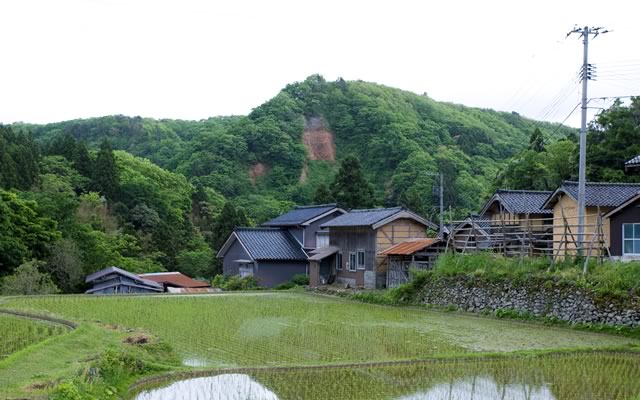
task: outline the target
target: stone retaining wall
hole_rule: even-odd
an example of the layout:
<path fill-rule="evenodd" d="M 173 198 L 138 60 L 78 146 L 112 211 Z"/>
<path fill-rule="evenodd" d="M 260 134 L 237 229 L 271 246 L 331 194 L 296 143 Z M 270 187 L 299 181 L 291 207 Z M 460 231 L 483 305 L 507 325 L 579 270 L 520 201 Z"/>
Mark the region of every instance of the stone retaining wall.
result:
<path fill-rule="evenodd" d="M 592 323 L 634 327 L 640 327 L 640 297 L 636 294 L 623 297 L 602 296 L 593 291 L 578 287 L 569 283 L 550 281 L 531 282 L 517 285 L 513 285 L 510 281 L 490 282 L 465 276 L 441 278 L 428 280 L 418 294 L 415 300 L 421 303 L 445 306 L 454 306 L 462 310 L 472 312 L 494 312 L 498 310 L 512 310 L 522 313 L 529 313 L 539 317 L 549 317 L 572 323 Z"/>

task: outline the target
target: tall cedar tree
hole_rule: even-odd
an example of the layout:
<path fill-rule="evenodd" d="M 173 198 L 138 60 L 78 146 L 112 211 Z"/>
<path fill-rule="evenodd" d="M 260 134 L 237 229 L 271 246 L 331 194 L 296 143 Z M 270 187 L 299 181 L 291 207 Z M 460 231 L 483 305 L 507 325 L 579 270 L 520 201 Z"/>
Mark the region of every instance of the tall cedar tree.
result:
<path fill-rule="evenodd" d="M 117 196 L 119 184 L 118 172 L 114 155 L 110 143 L 106 140 L 104 140 L 101 145 L 95 163 L 93 174 L 93 182 L 94 188 L 110 200 L 114 201 Z"/>
<path fill-rule="evenodd" d="M 315 204 L 326 204 L 331 203 L 335 201 L 329 188 L 326 184 L 322 183 L 317 187 L 314 196 L 314 200 L 313 200 Z"/>
<path fill-rule="evenodd" d="M 78 142 L 76 146 L 75 157 L 73 161 L 74 162 L 74 166 L 79 173 L 87 178 L 91 178 L 92 166 L 92 161 L 89 154 L 87 146 L 84 142 Z"/>
<path fill-rule="evenodd" d="M 235 206 L 231 201 L 227 201 L 219 214 L 214 220 L 212 230 L 212 241 L 211 245 L 214 250 L 219 250 L 232 232 L 235 227 L 248 225 L 248 220 L 243 210 L 235 207 Z"/>
<path fill-rule="evenodd" d="M 534 151 L 538 153 L 545 151 L 545 144 L 544 137 L 541 131 L 536 127 L 530 136 L 529 145 L 529 149 Z"/>
<path fill-rule="evenodd" d="M 373 187 L 366 178 L 362 171 L 362 167 L 358 158 L 353 155 L 348 155 L 342 162 L 331 188 L 332 195 L 337 203 L 342 207 L 349 209 L 374 207 L 376 202 Z"/>
<path fill-rule="evenodd" d="M 0 188 L 9 189 L 13 188 L 21 190 L 29 190 L 37 180 L 39 173 L 39 149 L 30 134 L 14 130 L 11 127 L 0 125 Z"/>

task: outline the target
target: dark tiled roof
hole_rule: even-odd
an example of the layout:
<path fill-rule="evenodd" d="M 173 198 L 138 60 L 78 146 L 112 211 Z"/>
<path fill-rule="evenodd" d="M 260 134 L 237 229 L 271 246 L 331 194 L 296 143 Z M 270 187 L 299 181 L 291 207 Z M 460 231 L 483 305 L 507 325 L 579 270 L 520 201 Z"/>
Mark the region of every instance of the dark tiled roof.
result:
<path fill-rule="evenodd" d="M 234 232 L 254 260 L 306 260 L 307 256 L 303 250 L 301 244 L 287 231 L 283 229 L 273 228 L 236 228 Z"/>
<path fill-rule="evenodd" d="M 545 202 L 552 193 L 551 191 L 538 191 L 516 190 L 498 189 L 494 195 L 487 203 L 481 213 L 484 214 L 486 210 L 492 203 L 498 200 L 501 201 L 506 211 L 515 214 L 538 214 L 542 213 L 547 214 L 552 214 L 552 210 L 544 209 L 542 208 Z"/>
<path fill-rule="evenodd" d="M 631 166 L 640 165 L 640 155 L 637 156 L 625 162 L 625 166 Z"/>
<path fill-rule="evenodd" d="M 263 226 L 291 226 L 300 225 L 308 221 L 332 210 L 336 208 L 336 204 L 325 204 L 323 205 L 301 206 L 294 207 L 294 209 L 271 220 L 263 224 Z"/>
<path fill-rule="evenodd" d="M 363 209 L 353 210 L 334 219 L 322 225 L 322 227 L 366 226 L 370 226 L 391 216 L 403 210 L 402 207 L 395 207 L 393 208 Z"/>
<path fill-rule="evenodd" d="M 616 207 L 635 195 L 640 191 L 640 183 L 592 183 L 588 182 L 586 185 L 586 206 L 593 207 Z M 547 199 L 547 206 L 553 206 L 555 203 L 555 197 L 558 192 L 563 192 L 568 194 L 576 200 L 578 197 L 578 182 L 566 181 Z"/>

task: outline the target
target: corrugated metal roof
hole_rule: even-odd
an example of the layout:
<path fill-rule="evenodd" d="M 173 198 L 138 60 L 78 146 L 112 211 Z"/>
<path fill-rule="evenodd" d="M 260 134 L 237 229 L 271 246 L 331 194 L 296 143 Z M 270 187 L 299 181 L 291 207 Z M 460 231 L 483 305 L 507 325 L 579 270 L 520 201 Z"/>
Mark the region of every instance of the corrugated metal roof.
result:
<path fill-rule="evenodd" d="M 180 288 L 170 287 L 168 288 L 167 289 L 168 293 L 176 293 L 181 294 L 188 293 L 192 294 L 203 293 L 214 293 L 222 291 L 220 290 L 222 289 L 208 287 L 192 288 L 186 288 L 182 287 Z"/>
<path fill-rule="evenodd" d="M 113 273 L 127 277 L 135 281 L 143 284 L 149 286 L 156 288 L 163 288 L 163 286 L 156 282 L 142 278 L 137 275 L 117 267 L 112 266 L 101 270 L 89 275 L 85 278 L 85 282 L 88 283 L 95 281 L 103 277 Z"/>
<path fill-rule="evenodd" d="M 262 224 L 264 226 L 269 226 L 273 227 L 282 226 L 294 226 L 304 224 L 305 222 L 331 211 L 332 210 L 337 208 L 337 204 L 324 204 L 322 205 L 298 206 L 290 211 Z"/>
<path fill-rule="evenodd" d="M 640 183 L 614 183 L 588 182 L 585 187 L 586 191 L 585 196 L 586 206 L 591 207 L 617 207 L 636 194 L 640 191 Z M 548 207 L 552 207 L 556 200 L 558 194 L 565 193 L 576 199 L 578 198 L 578 182 L 569 181 L 565 181 L 548 199 L 544 204 Z"/>
<path fill-rule="evenodd" d="M 395 207 L 393 208 L 361 209 L 351 210 L 351 211 L 323 224 L 322 227 L 365 226 L 369 226 L 392 216 L 397 213 L 401 212 L 404 208 L 400 207 Z"/>
<path fill-rule="evenodd" d="M 436 238 L 424 238 L 422 239 L 416 239 L 394 245 L 379 253 L 379 254 L 384 255 L 410 255 L 414 253 L 430 246 L 435 243 L 440 242 L 440 240 Z"/>
<path fill-rule="evenodd" d="M 265 228 L 237 228 L 233 231 L 254 260 L 306 260 L 308 255 L 303 251 L 301 245 L 287 230 L 276 228 Z"/>
<path fill-rule="evenodd" d="M 640 165 L 640 155 L 637 156 L 625 162 L 625 166 L 633 166 Z"/>
<path fill-rule="evenodd" d="M 156 273 L 140 274 L 139 276 L 145 279 L 160 283 L 177 287 L 188 288 L 194 288 L 209 287 L 210 285 L 206 282 L 195 280 L 179 272 L 164 272 L 160 273 Z"/>
<path fill-rule="evenodd" d="M 482 210 L 481 213 L 482 216 L 495 201 L 500 201 L 505 209 L 509 212 L 515 214 L 552 214 L 552 210 L 544 209 L 542 208 L 548 198 L 553 193 L 550 191 L 538 191 L 518 190 L 498 189 L 492 197 L 486 204 Z"/>

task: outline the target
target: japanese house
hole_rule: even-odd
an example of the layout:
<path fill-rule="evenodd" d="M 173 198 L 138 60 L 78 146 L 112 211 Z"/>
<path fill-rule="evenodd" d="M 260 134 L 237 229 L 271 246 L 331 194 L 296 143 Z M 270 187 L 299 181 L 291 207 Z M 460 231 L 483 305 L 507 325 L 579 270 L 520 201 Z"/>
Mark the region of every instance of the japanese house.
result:
<path fill-rule="evenodd" d="M 386 255 L 380 253 L 394 245 L 411 240 L 427 238 L 427 230 L 431 228 L 435 231 L 439 228 L 433 223 L 410 211 L 400 207 L 389 208 L 353 210 L 320 226 L 329 229 L 329 247 L 311 251 L 309 271 L 310 284 L 314 286 L 324 283 L 337 282 L 355 287 L 376 288 L 384 287 L 387 282 L 388 261 Z"/>
<path fill-rule="evenodd" d="M 585 249 L 595 237 L 603 237 L 595 240 L 602 241 L 602 247 L 612 249 L 610 224 L 616 214 L 611 212 L 626 203 L 640 192 L 640 184 L 624 183 L 594 183 L 588 182 L 586 186 L 585 207 L 584 245 Z M 562 242 L 570 255 L 576 248 L 575 242 L 565 242 L 568 230 L 573 237 L 577 234 L 578 216 L 578 182 L 564 181 L 560 187 L 553 192 L 545 202 L 544 208 L 553 210 L 554 219 L 553 242 L 554 254 L 557 249 L 559 254 Z M 624 218 L 631 218 L 622 210 L 618 210 Z M 600 218 L 604 214 L 609 217 Z M 629 204 L 629 210 L 634 210 Z M 622 217 L 615 217 L 615 221 Z M 629 240 L 634 240 L 631 236 Z M 618 244 L 622 245 L 622 241 Z"/>
<path fill-rule="evenodd" d="M 91 284 L 93 287 L 85 292 L 88 294 L 122 294 L 145 293 L 162 293 L 164 289 L 163 285 L 154 281 L 142 278 L 137 275 L 116 267 L 108 267 L 87 276 L 85 282 Z"/>
<path fill-rule="evenodd" d="M 637 156 L 625 162 L 625 172 L 629 173 L 630 174 L 640 174 L 640 155 Z"/>
<path fill-rule="evenodd" d="M 640 192 L 606 214 L 605 219 L 609 221 L 610 237 L 609 241 L 610 243 L 609 251 L 612 258 L 624 261 L 629 260 L 640 260 Z"/>
<path fill-rule="evenodd" d="M 251 275 L 256 277 L 259 285 L 266 287 L 273 287 L 288 281 L 296 274 L 306 274 L 308 267 L 308 252 L 325 247 L 329 245 L 329 232 L 320 226 L 346 212 L 333 204 L 298 207 L 256 228 L 236 228 L 219 251 L 218 257 L 223 259 L 223 271 L 225 276 L 237 275 L 244 276 Z"/>
<path fill-rule="evenodd" d="M 263 227 L 275 227 L 285 229 L 293 235 L 302 245 L 305 250 L 311 250 L 327 246 L 329 242 L 328 230 L 321 229 L 321 225 L 347 212 L 339 208 L 334 204 L 325 204 L 323 205 L 299 206 L 290 211 L 262 224 Z"/>

